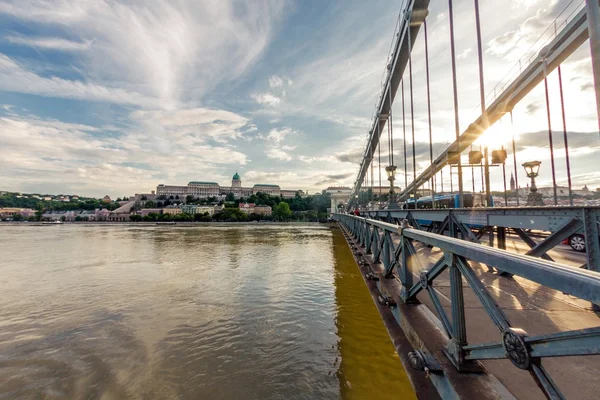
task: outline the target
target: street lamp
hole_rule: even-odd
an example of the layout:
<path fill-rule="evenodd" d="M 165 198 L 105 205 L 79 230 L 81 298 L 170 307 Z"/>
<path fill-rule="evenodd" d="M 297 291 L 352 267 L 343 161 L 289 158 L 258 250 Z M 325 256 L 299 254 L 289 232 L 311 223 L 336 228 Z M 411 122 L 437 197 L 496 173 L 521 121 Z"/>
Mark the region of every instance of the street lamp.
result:
<path fill-rule="evenodd" d="M 394 183 L 395 179 L 396 169 L 397 167 L 393 165 L 388 165 L 385 169 L 387 175 L 390 182 L 390 197 L 388 203 L 388 209 L 392 209 L 399 208 L 399 207 L 395 200 Z"/>
<path fill-rule="evenodd" d="M 526 172 L 527 177 L 531 179 L 530 193 L 528 193 L 526 206 L 543 206 L 545 205 L 542 199 L 542 195 L 537 192 L 537 187 L 535 183 L 535 179 L 538 175 L 541 162 L 539 161 L 533 161 L 529 162 L 526 162 L 522 164 Z"/>

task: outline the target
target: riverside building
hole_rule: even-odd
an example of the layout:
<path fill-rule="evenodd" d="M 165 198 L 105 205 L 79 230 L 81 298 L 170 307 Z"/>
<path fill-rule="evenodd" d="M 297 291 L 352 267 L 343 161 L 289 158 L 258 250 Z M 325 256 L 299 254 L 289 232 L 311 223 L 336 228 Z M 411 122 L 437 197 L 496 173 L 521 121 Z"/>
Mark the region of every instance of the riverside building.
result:
<path fill-rule="evenodd" d="M 279 185 L 271 184 L 256 184 L 251 187 L 243 187 L 240 175 L 236 172 L 232 178 L 231 186 L 220 186 L 217 182 L 203 181 L 191 181 L 185 186 L 158 184 L 156 192 L 157 197 L 164 196 L 168 199 L 172 198 L 184 200 L 189 194 L 195 198 L 203 198 L 223 196 L 233 193 L 235 198 L 247 197 L 260 192 L 266 194 L 273 196 L 280 196 L 286 198 L 290 198 L 295 197 L 296 193 L 304 194 L 303 190 L 282 190 Z"/>

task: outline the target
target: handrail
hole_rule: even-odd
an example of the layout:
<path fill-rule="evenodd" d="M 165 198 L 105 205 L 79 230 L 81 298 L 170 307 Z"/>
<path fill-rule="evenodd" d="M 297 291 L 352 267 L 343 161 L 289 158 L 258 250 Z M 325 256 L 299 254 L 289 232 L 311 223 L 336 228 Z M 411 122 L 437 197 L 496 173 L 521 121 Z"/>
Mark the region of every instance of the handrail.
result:
<path fill-rule="evenodd" d="M 547 398 L 564 398 L 556 384 L 542 366 L 541 360 L 547 357 L 600 354 L 600 327 L 589 328 L 534 336 L 529 336 L 522 329 L 514 328 L 487 288 L 472 268 L 470 261 L 481 263 L 594 303 L 600 303 L 600 273 L 571 267 L 531 256 L 516 253 L 458 239 L 459 228 L 453 218 L 449 223 L 450 236 L 423 231 L 411 227 L 404 219 L 400 225 L 346 214 L 333 214 L 333 218 L 341 224 L 372 257 L 373 263 L 382 262 L 384 270 L 382 276 L 394 277 L 400 281 L 400 293 L 395 294 L 403 303 L 410 304 L 415 302 L 418 293 L 427 292 L 450 344 L 443 351 L 459 372 L 470 370 L 469 365 L 478 360 L 508 359 L 518 368 L 529 371 Z M 490 318 L 500 332 L 500 342 L 469 345 L 467 339 L 467 326 L 465 322 L 465 307 L 463 295 L 463 278 L 471 288 Z M 447 268 L 450 274 L 451 307 L 452 315 L 450 320 L 432 284 Z M 420 264 L 414 242 L 438 248 L 443 252 L 443 256 L 429 268 L 416 269 Z M 413 283 L 414 275 L 418 275 L 418 281 Z"/>

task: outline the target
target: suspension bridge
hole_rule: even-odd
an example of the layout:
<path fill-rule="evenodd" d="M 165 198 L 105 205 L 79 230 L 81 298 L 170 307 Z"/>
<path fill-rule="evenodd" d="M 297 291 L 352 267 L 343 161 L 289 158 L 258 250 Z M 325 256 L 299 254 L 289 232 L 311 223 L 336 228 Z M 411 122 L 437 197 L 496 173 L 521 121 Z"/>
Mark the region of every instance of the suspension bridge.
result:
<path fill-rule="evenodd" d="M 460 131 L 453 1 L 449 0 L 444 18 L 448 18 L 453 97 L 455 141 L 434 158 L 432 131 L 432 110 L 428 40 L 429 0 L 407 0 L 401 8 L 364 152 L 345 210 L 358 210 L 357 215 L 332 209 L 332 216 L 342 229 L 367 286 L 419 398 L 597 399 L 600 385 L 596 380 L 600 364 L 600 207 L 574 206 L 561 64 L 585 44 L 591 59 L 596 112 L 600 116 L 600 6 L 599 1 L 569 2 L 543 35 L 487 95 L 479 2 L 475 0 L 471 6 L 474 17 L 480 105 L 476 116 Z M 521 160 L 532 183 L 527 200 L 508 208 L 508 202 L 494 208 L 490 167 L 501 168 L 505 195 L 507 200 L 506 167 L 517 176 L 518 162 L 514 134 L 509 148 L 490 151 L 487 145 L 478 150 L 473 145 L 500 120 L 513 118 L 513 109 L 540 84 L 544 89 L 553 190 L 552 204 L 543 204 L 535 184 L 540 162 Z M 424 49 L 425 98 L 429 146 L 429 165 L 418 171 L 415 143 L 414 47 L 422 36 Z M 549 93 L 548 75 L 558 75 L 569 206 L 558 206 L 556 158 Z M 579 238 L 586 252 L 575 257 L 566 253 L 559 246 L 574 237 Z M 382 169 L 387 176 L 390 188 L 385 205 L 373 193 L 376 186 L 381 194 Z M 403 161 L 404 187 L 395 191 L 398 169 L 393 160 Z M 394 127 L 402 131 L 402 149 L 394 149 Z M 481 172 L 481 192 L 475 192 L 475 170 Z M 444 171 L 450 172 L 450 191 L 444 189 Z M 382 168 L 381 147 L 388 166 Z M 470 176 L 472 187 L 466 188 Z"/>

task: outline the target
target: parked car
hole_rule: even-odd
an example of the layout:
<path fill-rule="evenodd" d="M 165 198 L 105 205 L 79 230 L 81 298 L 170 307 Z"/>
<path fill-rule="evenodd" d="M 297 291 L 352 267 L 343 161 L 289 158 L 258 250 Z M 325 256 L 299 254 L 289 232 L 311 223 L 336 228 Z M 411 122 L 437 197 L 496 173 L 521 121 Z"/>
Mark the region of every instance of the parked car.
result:
<path fill-rule="evenodd" d="M 570 246 L 574 251 L 581 252 L 585 252 L 586 250 L 586 246 L 585 237 L 583 234 L 575 233 L 568 238 L 564 240 L 563 239 L 563 244 L 566 244 Z"/>

